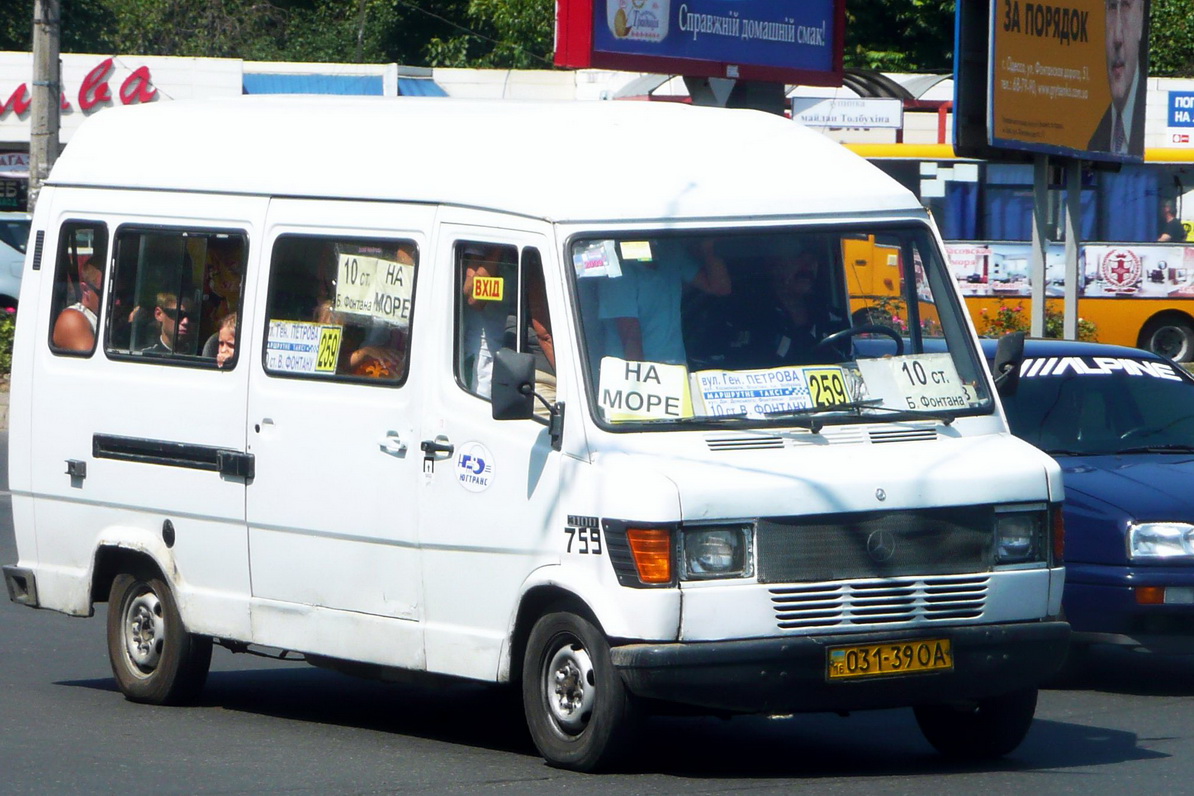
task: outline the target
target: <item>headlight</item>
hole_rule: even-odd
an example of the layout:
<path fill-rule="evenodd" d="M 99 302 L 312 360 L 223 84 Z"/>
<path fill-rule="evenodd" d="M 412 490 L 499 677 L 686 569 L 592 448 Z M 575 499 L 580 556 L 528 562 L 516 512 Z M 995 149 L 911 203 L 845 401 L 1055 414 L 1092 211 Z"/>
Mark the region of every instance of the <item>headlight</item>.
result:
<path fill-rule="evenodd" d="M 1013 512 L 995 513 L 996 564 L 1010 564 L 1045 561 L 1044 534 L 1044 512 Z"/>
<path fill-rule="evenodd" d="M 683 535 L 683 556 L 686 578 L 691 580 L 742 577 L 752 574 L 750 542 L 751 526 L 714 526 L 685 529 Z"/>
<path fill-rule="evenodd" d="M 1153 523 L 1131 524 L 1128 529 L 1128 553 L 1131 560 L 1152 559 L 1167 559 L 1181 557 L 1194 557 L 1194 526 L 1186 523 L 1163 523 Z"/>

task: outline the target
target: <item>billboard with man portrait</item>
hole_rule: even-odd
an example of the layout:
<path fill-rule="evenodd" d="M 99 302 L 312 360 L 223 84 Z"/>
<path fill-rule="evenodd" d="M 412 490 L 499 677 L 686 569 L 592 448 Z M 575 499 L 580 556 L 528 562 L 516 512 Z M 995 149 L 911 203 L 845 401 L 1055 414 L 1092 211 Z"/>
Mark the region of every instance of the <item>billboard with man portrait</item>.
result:
<path fill-rule="evenodd" d="M 1138 162 L 1143 161 L 1149 43 L 1149 0 L 1064 0 L 1046 3 L 1024 0 L 992 0 L 990 10 L 989 99 L 987 108 L 989 142 L 992 146 L 1109 161 Z"/>

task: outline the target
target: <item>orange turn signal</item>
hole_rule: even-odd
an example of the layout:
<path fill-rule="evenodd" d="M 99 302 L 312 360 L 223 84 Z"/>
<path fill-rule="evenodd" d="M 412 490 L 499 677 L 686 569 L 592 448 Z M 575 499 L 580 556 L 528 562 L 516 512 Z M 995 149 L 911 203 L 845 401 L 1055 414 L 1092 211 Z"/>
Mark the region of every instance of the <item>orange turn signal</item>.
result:
<path fill-rule="evenodd" d="M 1165 592 L 1165 588 L 1153 586 L 1136 586 L 1134 590 L 1137 603 L 1143 605 L 1160 605 L 1164 604 Z"/>
<path fill-rule="evenodd" d="M 637 568 L 639 579 L 644 583 L 669 583 L 672 579 L 672 550 L 670 529 L 661 529 L 629 528 L 627 532 L 627 539 Z"/>

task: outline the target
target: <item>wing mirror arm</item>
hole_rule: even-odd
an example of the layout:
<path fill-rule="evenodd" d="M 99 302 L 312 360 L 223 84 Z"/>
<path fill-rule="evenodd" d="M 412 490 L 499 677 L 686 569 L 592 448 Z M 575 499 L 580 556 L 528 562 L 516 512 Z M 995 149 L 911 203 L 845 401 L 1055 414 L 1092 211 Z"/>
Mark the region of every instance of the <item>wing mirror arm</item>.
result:
<path fill-rule="evenodd" d="M 491 382 L 491 416 L 496 420 L 528 419 L 534 416 L 534 407 L 536 398 L 549 410 L 549 433 L 553 450 L 559 451 L 562 445 L 564 406 L 561 402 L 551 403 L 535 391 L 535 364 L 533 354 L 521 353 L 508 348 L 502 348 L 495 354 Z"/>

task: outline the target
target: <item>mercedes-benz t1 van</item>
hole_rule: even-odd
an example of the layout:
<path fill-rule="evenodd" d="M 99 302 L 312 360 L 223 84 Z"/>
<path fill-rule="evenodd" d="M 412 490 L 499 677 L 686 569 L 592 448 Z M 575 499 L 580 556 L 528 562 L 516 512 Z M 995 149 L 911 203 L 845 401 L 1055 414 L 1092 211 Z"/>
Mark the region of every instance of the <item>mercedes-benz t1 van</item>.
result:
<path fill-rule="evenodd" d="M 1000 756 L 1020 744 L 1034 716 L 1037 684 L 1061 664 L 1069 627 L 1058 619 L 1063 581 L 1060 470 L 1049 458 L 1011 435 L 930 218 L 912 194 L 858 157 L 791 121 L 758 112 L 659 104 L 250 97 L 105 110 L 81 126 L 40 194 L 22 292 L 11 393 L 10 480 L 20 562 L 3 569 L 13 601 L 84 617 L 107 602 L 108 651 L 119 688 L 131 700 L 163 705 L 191 700 L 203 685 L 214 648 L 296 651 L 312 664 L 383 677 L 407 670 L 521 687 L 529 732 L 548 763 L 581 770 L 602 768 L 629 751 L 644 715 L 671 704 L 721 714 L 913 708 L 928 739 L 946 754 Z"/>

